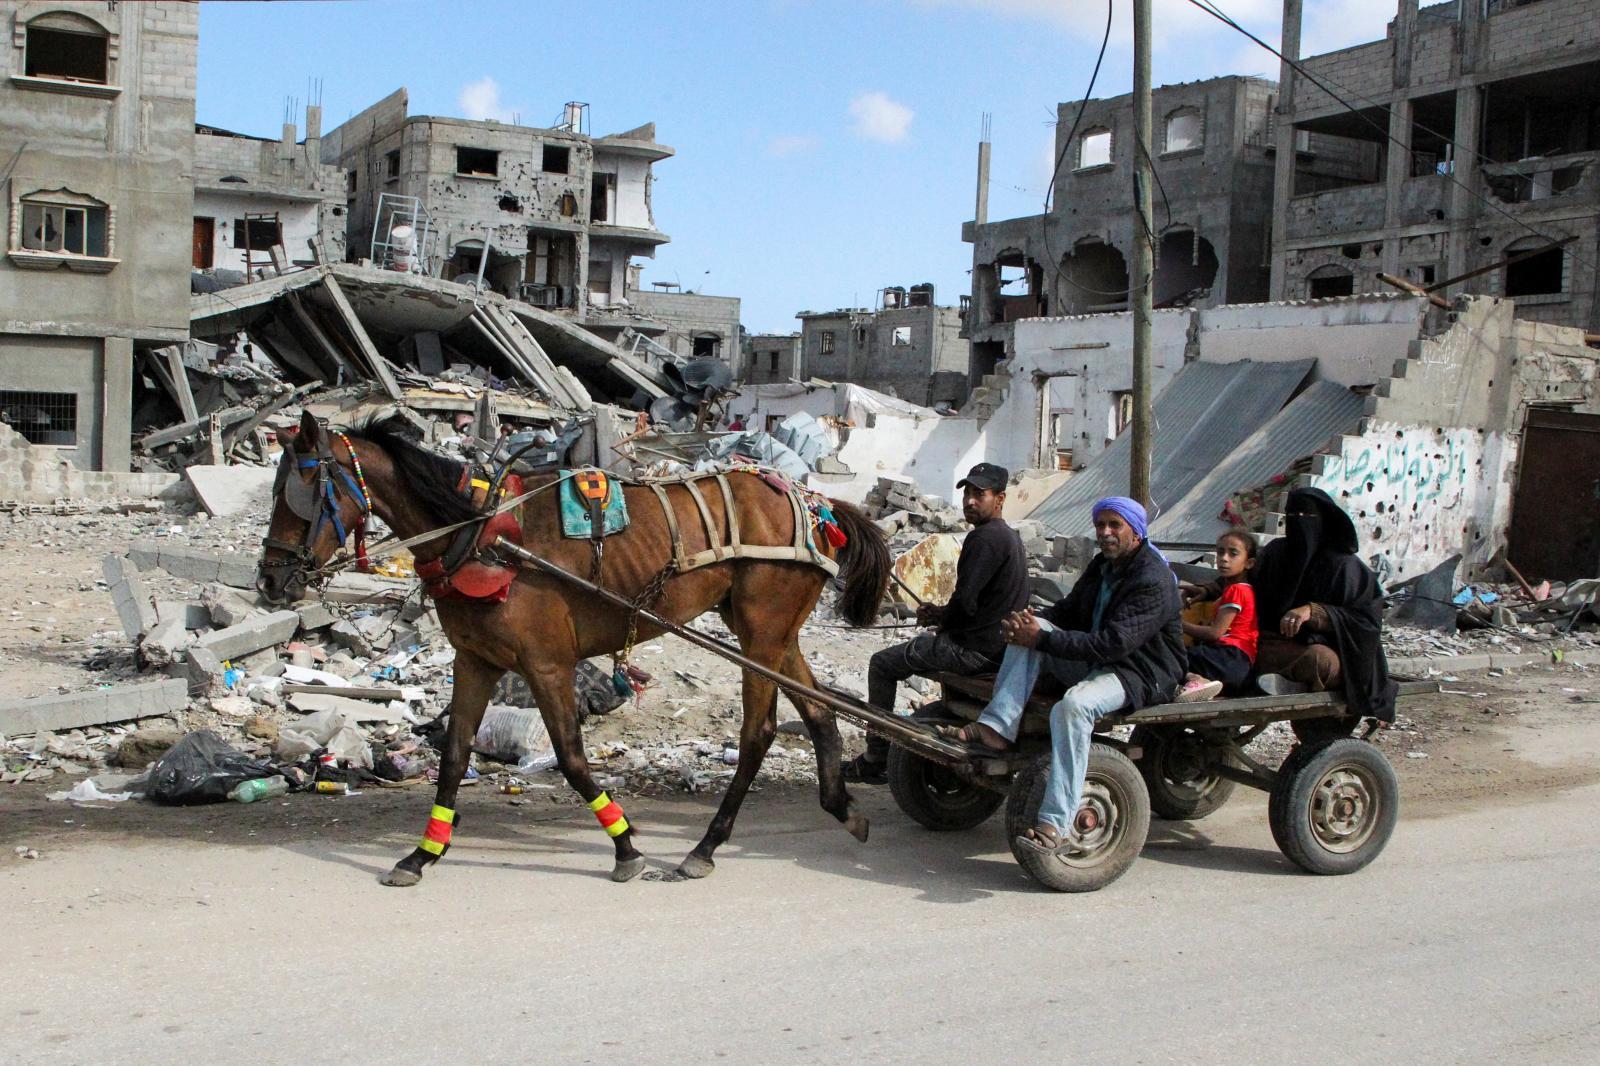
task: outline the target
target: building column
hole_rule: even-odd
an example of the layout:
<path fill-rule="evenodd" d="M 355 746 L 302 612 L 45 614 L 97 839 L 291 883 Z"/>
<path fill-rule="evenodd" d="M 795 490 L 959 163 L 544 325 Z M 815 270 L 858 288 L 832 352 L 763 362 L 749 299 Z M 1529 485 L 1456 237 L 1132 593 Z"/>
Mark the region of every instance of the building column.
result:
<path fill-rule="evenodd" d="M 131 443 L 131 409 L 133 354 L 133 343 L 130 338 L 108 337 L 103 341 L 102 358 L 101 409 L 99 421 L 99 440 L 95 467 L 103 471 L 124 472 L 130 469 Z"/>
<path fill-rule="evenodd" d="M 1400 241 L 1395 232 L 1405 224 L 1402 215 L 1402 194 L 1411 169 L 1411 131 L 1413 108 L 1411 100 L 1398 98 L 1391 103 L 1388 129 L 1390 140 L 1387 146 L 1387 163 L 1385 179 L 1385 236 L 1381 261 L 1384 273 L 1398 276 L 1400 268 Z"/>
<path fill-rule="evenodd" d="M 1474 236 L 1482 185 L 1478 151 L 1481 137 L 1482 111 L 1482 92 L 1476 85 L 1464 85 L 1456 91 L 1454 128 L 1455 156 L 1452 175 L 1455 180 L 1449 190 L 1449 225 L 1446 276 L 1453 277 L 1472 269 L 1474 264 Z"/>
<path fill-rule="evenodd" d="M 1279 91 L 1276 109 L 1274 194 L 1271 224 L 1271 253 L 1269 298 L 1274 301 L 1285 300 L 1287 290 L 1286 267 L 1287 253 L 1286 249 L 1289 203 L 1293 193 L 1295 166 L 1295 134 L 1293 123 L 1295 73 L 1288 60 L 1299 60 L 1303 0 L 1284 0 L 1280 51 L 1285 58 L 1280 70 Z"/>

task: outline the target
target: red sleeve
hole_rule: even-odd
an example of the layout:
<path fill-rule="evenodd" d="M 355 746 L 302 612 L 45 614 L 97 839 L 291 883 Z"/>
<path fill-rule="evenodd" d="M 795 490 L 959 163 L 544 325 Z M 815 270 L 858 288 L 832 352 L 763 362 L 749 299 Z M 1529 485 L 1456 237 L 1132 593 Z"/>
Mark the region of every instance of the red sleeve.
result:
<path fill-rule="evenodd" d="M 1254 594 L 1252 586 L 1245 582 L 1236 582 L 1225 589 L 1218 602 L 1218 609 L 1227 606 L 1236 606 L 1242 611 L 1254 612 Z"/>

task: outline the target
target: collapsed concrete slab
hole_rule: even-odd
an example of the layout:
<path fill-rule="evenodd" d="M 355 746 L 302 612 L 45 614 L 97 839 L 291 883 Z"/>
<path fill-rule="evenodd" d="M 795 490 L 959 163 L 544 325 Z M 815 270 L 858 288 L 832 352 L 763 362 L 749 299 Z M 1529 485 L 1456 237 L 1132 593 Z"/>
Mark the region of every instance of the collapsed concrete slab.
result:
<path fill-rule="evenodd" d="M 164 680 L 153 682 L 119 686 L 91 691 L 0 702 L 0 734 L 11 736 L 64 730 L 163 715 L 185 708 L 188 702 L 187 686 L 180 680 Z"/>
<path fill-rule="evenodd" d="M 136 641 L 158 621 L 156 609 L 141 580 L 139 566 L 130 558 L 113 554 L 105 556 L 102 567 L 117 613 L 128 639 Z"/>
<path fill-rule="evenodd" d="M 276 473 L 275 468 L 241 465 L 189 465 L 183 472 L 198 501 L 208 514 L 213 517 L 234 515 L 255 507 L 265 508 L 270 498 L 271 487 Z"/>
<path fill-rule="evenodd" d="M 133 542 L 127 554 L 142 569 L 160 569 L 172 576 L 200 582 L 217 582 L 237 589 L 254 589 L 257 560 L 241 555 L 225 555 L 146 540 Z"/>

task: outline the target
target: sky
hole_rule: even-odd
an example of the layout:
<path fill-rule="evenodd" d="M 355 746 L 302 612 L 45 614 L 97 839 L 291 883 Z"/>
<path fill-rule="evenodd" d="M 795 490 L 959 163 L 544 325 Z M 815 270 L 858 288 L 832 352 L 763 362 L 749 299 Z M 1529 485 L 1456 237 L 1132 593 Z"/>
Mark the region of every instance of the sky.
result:
<path fill-rule="evenodd" d="M 992 113 L 991 221 L 1041 212 L 1051 169 L 1056 105 L 1083 96 L 1105 23 L 1104 0 L 825 0 L 555 4 L 539 0 L 347 0 L 343 2 L 206 2 L 201 5 L 197 121 L 275 139 L 291 100 L 297 124 L 318 79 L 326 132 L 400 86 L 409 89 L 410 112 L 552 125 L 569 99 L 590 103 L 591 133 L 602 136 L 655 121 L 658 139 L 678 153 L 654 167 L 653 206 L 657 227 L 672 238 L 644 266 L 643 281 L 678 281 L 686 290 L 741 297 L 743 325 L 752 333 L 797 331 L 796 312 L 873 305 L 881 287 L 933 282 L 938 303 L 954 305 L 968 289 L 971 247 L 960 240 L 961 224 L 973 218 L 977 145 L 983 113 Z M 1160 86 L 1228 73 L 1277 77 L 1277 59 L 1182 0 L 1155 0 L 1154 83 Z M 1305 0 L 1304 55 L 1380 38 L 1396 0 Z M 1131 4 L 1114 0 L 1113 34 L 1093 96 L 1117 96 L 1131 89 Z M 1282 0 L 1216 0 L 1218 6 L 1270 43 L 1277 44 Z"/>

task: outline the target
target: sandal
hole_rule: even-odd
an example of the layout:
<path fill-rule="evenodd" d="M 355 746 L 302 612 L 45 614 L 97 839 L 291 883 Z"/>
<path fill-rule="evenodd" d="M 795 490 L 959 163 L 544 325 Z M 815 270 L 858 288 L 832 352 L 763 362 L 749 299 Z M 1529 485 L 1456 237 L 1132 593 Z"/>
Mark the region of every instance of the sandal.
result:
<path fill-rule="evenodd" d="M 1056 857 L 1065 852 L 1076 853 L 1082 850 L 1072 834 L 1047 823 L 1040 823 L 1033 828 L 1015 838 L 1018 844 L 1043 856 Z"/>
<path fill-rule="evenodd" d="M 942 738 L 964 744 L 974 749 L 985 753 L 1002 754 L 1011 752 L 1015 747 L 1014 742 L 1005 741 L 1003 746 L 996 746 L 986 739 L 986 733 L 998 736 L 991 728 L 973 722 L 961 726 L 947 725 L 936 726 L 936 733 Z"/>

